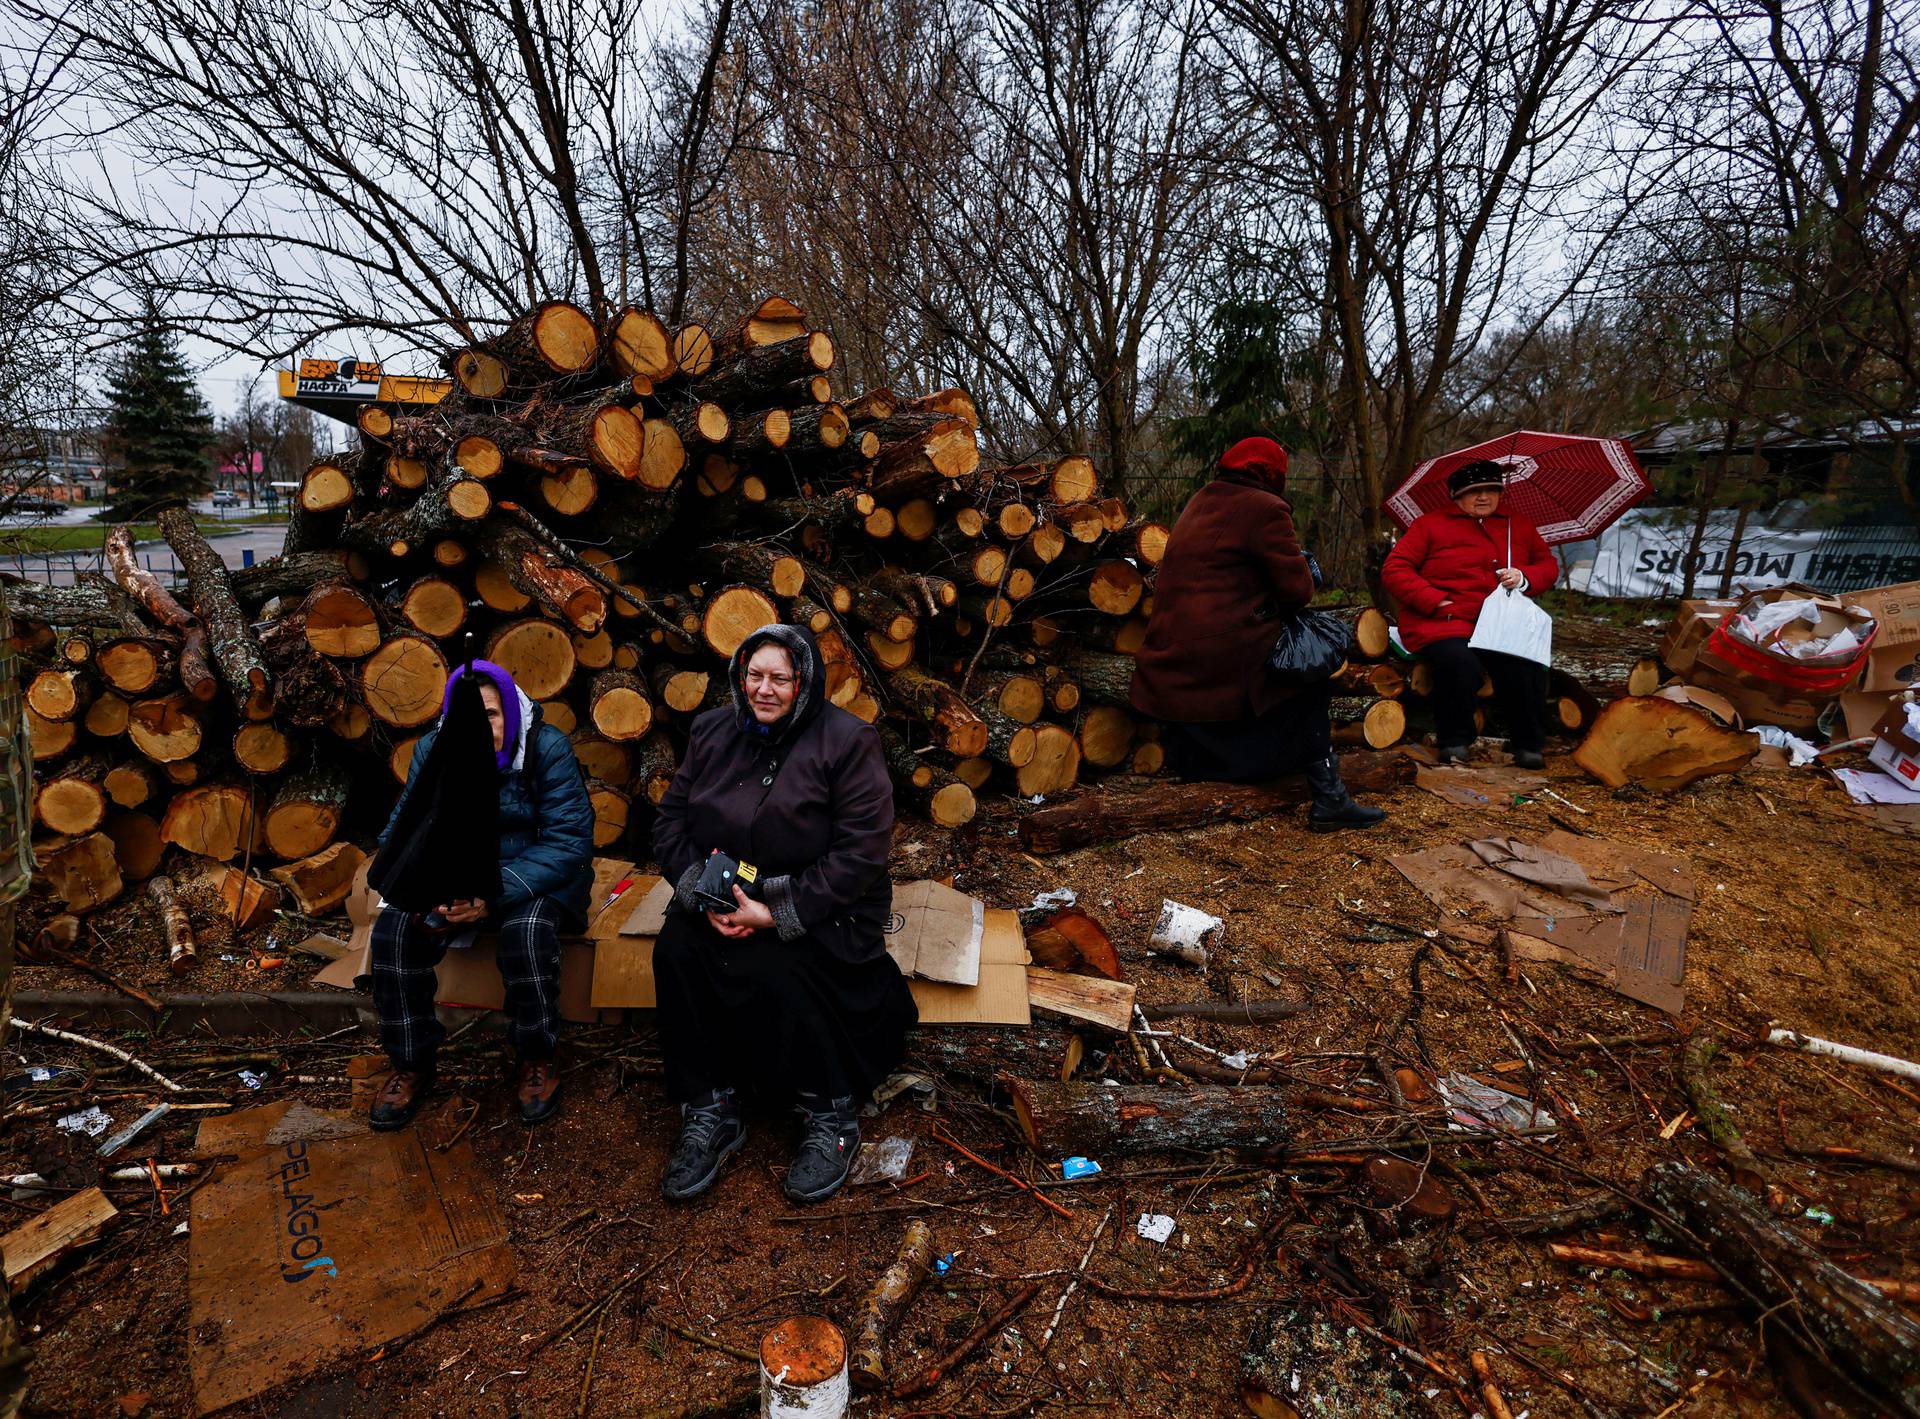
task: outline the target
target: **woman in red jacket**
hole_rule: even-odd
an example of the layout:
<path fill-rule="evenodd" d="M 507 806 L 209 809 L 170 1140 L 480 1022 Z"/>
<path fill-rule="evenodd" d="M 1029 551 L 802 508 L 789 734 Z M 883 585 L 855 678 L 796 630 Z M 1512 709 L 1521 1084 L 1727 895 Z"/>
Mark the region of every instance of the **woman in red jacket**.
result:
<path fill-rule="evenodd" d="M 1357 803 L 1345 789 L 1331 745 L 1327 686 L 1288 687 L 1271 675 L 1268 664 L 1285 619 L 1308 606 L 1316 589 L 1315 577 L 1297 537 L 1284 493 L 1288 453 L 1273 439 L 1259 437 L 1240 440 L 1222 456 L 1215 479 L 1190 499 L 1174 527 L 1156 576 L 1155 602 L 1144 644 L 1136 656 L 1130 697 L 1135 709 L 1167 722 L 1165 741 L 1174 770 L 1189 779 L 1257 780 L 1304 772 L 1313 793 L 1308 825 L 1314 831 L 1372 827 L 1385 817 L 1384 811 Z"/>
<path fill-rule="evenodd" d="M 1382 569 L 1383 585 L 1400 602 L 1399 629 L 1403 644 L 1431 667 L 1438 753 L 1442 762 L 1465 762 L 1476 737 L 1474 707 L 1483 678 L 1491 679 L 1516 764 L 1530 769 L 1544 766 L 1546 667 L 1521 657 L 1472 649 L 1468 644 L 1483 603 L 1498 585 L 1536 595 L 1554 583 L 1559 564 L 1531 524 L 1500 509 L 1506 470 L 1497 462 L 1482 460 L 1456 468 L 1447 481 L 1453 505 L 1420 516 L 1391 550 Z"/>

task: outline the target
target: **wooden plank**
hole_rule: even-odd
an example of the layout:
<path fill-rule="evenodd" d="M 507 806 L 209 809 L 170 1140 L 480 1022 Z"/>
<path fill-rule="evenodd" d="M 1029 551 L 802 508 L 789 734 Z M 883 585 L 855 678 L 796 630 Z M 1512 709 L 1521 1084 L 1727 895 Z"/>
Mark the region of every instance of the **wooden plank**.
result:
<path fill-rule="evenodd" d="M 68 1197 L 0 1237 L 0 1253 L 4 1253 L 4 1267 L 7 1286 L 14 1295 L 30 1285 L 69 1252 L 92 1242 L 119 1213 L 100 1188 L 94 1187 Z"/>
<path fill-rule="evenodd" d="M 1118 1033 L 1126 1033 L 1131 1021 L 1136 988 L 1133 983 L 1030 966 L 1026 969 L 1030 1007 L 1090 1022 Z"/>

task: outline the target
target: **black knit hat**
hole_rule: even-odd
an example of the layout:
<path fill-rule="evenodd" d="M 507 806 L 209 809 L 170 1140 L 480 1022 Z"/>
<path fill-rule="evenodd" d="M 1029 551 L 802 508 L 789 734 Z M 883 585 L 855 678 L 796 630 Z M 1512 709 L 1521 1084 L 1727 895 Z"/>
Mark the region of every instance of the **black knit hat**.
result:
<path fill-rule="evenodd" d="M 1506 480 L 1506 470 L 1502 464 L 1491 460 L 1478 460 L 1463 465 L 1449 473 L 1447 481 L 1447 490 L 1450 498 L 1457 498 L 1470 491 L 1488 489 L 1503 490 Z"/>

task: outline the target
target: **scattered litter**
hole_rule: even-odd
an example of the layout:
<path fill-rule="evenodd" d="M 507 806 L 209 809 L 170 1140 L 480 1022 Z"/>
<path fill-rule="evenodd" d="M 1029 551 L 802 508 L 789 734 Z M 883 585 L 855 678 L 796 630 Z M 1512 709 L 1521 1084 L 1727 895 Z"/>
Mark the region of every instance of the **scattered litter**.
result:
<path fill-rule="evenodd" d="M 1439 1079 L 1438 1088 L 1450 1112 L 1450 1128 L 1459 1131 L 1480 1128 L 1519 1130 L 1556 1127 L 1556 1121 L 1550 1113 L 1525 1099 L 1481 1082 L 1468 1075 L 1456 1072 Z"/>
<path fill-rule="evenodd" d="M 876 1182 L 896 1182 L 905 1177 L 914 1150 L 915 1140 L 911 1137 L 891 1136 L 863 1149 L 849 1179 L 850 1186 Z"/>
<path fill-rule="evenodd" d="M 1077 905 L 1077 895 L 1074 889 L 1067 887 L 1039 893 L 1035 895 L 1028 909 L 1037 912 L 1050 912 Z"/>
<path fill-rule="evenodd" d="M 936 1259 L 933 1264 L 933 1270 L 936 1275 L 944 1275 L 948 1273 L 954 1262 L 956 1254 L 948 1253 Z"/>
<path fill-rule="evenodd" d="M 21 1072 L 7 1077 L 1 1087 L 7 1094 L 23 1088 L 30 1084 L 51 1082 L 56 1079 L 71 1075 L 79 1075 L 82 1071 L 62 1066 L 32 1065 Z"/>
<path fill-rule="evenodd" d="M 1913 787 L 1877 769 L 1842 768 L 1831 771 L 1853 802 L 1861 804 L 1901 805 L 1920 804 L 1920 788 Z"/>
<path fill-rule="evenodd" d="M 169 1113 L 173 1106 L 163 1101 L 155 1106 L 130 1125 L 109 1137 L 96 1150 L 101 1157 L 109 1157 L 129 1144 L 144 1131 Z"/>
<path fill-rule="evenodd" d="M 1819 748 L 1808 741 L 1784 729 L 1771 725 L 1759 725 L 1751 728 L 1750 732 L 1766 746 L 1782 750 L 1788 755 L 1790 766 L 1798 768 L 1813 762 L 1819 757 Z"/>
<path fill-rule="evenodd" d="M 84 1110 L 62 1116 L 55 1120 L 55 1126 L 62 1131 L 97 1138 L 113 1125 L 111 1117 L 95 1104 Z"/>
<path fill-rule="evenodd" d="M 267 1075 L 263 1072 L 244 1070 L 239 1070 L 239 1078 L 246 1087 L 253 1090 L 261 1090 L 267 1079 Z"/>
<path fill-rule="evenodd" d="M 1142 1213 L 1136 1225 L 1138 1235 L 1157 1244 L 1165 1244 L 1170 1238 L 1175 1228 L 1175 1220 L 1171 1215 Z"/>
<path fill-rule="evenodd" d="M 1157 953 L 1175 958 L 1202 969 L 1206 969 L 1208 945 L 1219 943 L 1225 924 L 1222 919 L 1192 907 L 1163 898 L 1162 910 L 1148 940 L 1149 948 Z"/>
<path fill-rule="evenodd" d="M 1809 1220 L 1825 1225 L 1833 1225 L 1836 1219 L 1833 1213 L 1823 1206 L 1815 1205 L 1807 1208 L 1803 1215 Z"/>
<path fill-rule="evenodd" d="M 1073 1156 L 1063 1160 L 1061 1166 L 1063 1180 L 1071 1180 L 1098 1174 L 1103 1170 L 1097 1162 L 1082 1156 Z"/>

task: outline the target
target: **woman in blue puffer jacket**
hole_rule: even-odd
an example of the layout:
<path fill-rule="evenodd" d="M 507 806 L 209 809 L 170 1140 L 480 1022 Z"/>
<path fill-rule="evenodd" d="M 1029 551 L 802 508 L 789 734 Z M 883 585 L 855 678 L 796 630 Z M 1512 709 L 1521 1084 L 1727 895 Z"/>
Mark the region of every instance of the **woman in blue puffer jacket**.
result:
<path fill-rule="evenodd" d="M 477 678 L 500 775 L 498 808 L 500 897 L 497 901 L 459 900 L 427 915 L 386 906 L 374 923 L 369 966 L 383 1043 L 394 1069 L 369 1111 L 374 1129 L 401 1128 L 416 1114 L 435 1078 L 435 1054 L 445 1034 L 434 1012 L 435 969 L 455 936 L 489 921 L 498 932 L 498 955 L 512 1042 L 518 1055 L 517 1094 L 521 1117 L 530 1124 L 551 1117 L 559 1103 L 559 1074 L 554 1061 L 558 1029 L 559 929 L 584 929 L 591 893 L 593 814 L 582 771 L 565 734 L 542 720 L 540 711 L 499 665 L 477 659 L 452 673 L 445 703 L 451 705 L 456 683 L 469 674 Z M 408 784 L 380 841 L 392 833 L 433 744 L 432 732 L 416 744 Z"/>

